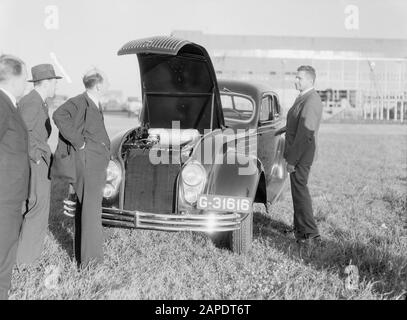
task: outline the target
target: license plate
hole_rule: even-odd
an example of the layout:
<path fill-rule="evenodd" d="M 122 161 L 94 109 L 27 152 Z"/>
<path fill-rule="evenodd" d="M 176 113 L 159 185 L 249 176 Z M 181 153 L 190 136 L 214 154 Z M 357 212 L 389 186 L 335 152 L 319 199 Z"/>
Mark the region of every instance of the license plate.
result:
<path fill-rule="evenodd" d="M 252 211 L 252 199 L 245 197 L 236 197 L 216 195 L 199 195 L 197 203 L 197 208 L 204 210 L 210 210 L 224 212 L 228 212 L 251 213 Z"/>

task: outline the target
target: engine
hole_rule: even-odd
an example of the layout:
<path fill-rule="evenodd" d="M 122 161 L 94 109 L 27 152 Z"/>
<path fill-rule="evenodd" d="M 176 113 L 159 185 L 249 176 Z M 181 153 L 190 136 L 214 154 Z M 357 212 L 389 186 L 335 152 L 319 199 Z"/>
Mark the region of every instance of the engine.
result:
<path fill-rule="evenodd" d="M 201 136 L 197 130 L 191 129 L 163 129 L 157 128 L 139 127 L 128 134 L 122 145 L 121 153 L 125 166 L 125 180 L 124 209 L 129 210 L 138 210 L 146 212 L 166 213 L 175 212 L 177 182 L 177 178 L 184 162 L 189 158 L 194 146 Z"/>

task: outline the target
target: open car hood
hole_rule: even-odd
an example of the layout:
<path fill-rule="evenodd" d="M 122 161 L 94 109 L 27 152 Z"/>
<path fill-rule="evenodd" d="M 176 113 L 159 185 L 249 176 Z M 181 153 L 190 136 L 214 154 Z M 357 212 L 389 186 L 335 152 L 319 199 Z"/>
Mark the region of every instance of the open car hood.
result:
<path fill-rule="evenodd" d="M 216 76 L 211 60 L 205 48 L 192 42 L 172 37 L 151 37 L 128 42 L 118 51 L 118 55 L 137 54 L 140 68 L 141 83 L 143 99 L 143 108 L 140 119 L 143 124 L 147 124 L 152 128 L 173 128 L 173 121 L 180 121 L 176 126 L 182 129 L 197 129 L 201 134 L 206 129 L 216 129 L 224 126 L 224 121 Z"/>

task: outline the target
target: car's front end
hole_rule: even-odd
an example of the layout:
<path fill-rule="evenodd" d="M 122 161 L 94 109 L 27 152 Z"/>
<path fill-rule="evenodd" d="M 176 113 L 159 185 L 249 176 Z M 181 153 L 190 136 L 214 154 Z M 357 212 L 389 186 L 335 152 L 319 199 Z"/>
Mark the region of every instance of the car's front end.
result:
<path fill-rule="evenodd" d="M 208 54 L 204 48 L 191 42 L 170 37 L 159 37 L 129 42 L 121 48 L 118 55 L 137 54 L 139 62 L 142 87 L 143 105 L 140 117 L 141 126 L 125 133 L 112 142 L 112 158 L 107 169 L 107 181 L 103 193 L 102 216 L 104 224 L 118 226 L 170 231 L 181 231 L 224 232 L 238 230 L 249 209 L 237 211 L 232 202 L 242 199 L 233 200 L 233 194 L 221 194 L 231 200 L 216 198 L 213 208 L 212 200 L 201 200 L 201 208 L 199 204 L 200 196 L 213 192 L 214 166 L 203 163 L 191 155 L 202 140 L 214 135 L 221 133 L 224 123 L 218 87 L 214 70 Z M 66 212 L 73 212 L 73 202 L 66 202 Z M 225 206 L 228 200 L 230 210 Z M 217 207 L 219 200 L 223 203 Z"/>
<path fill-rule="evenodd" d="M 135 131 L 128 132 L 124 137 L 118 153 L 118 157 L 111 160 L 107 169 L 107 179 L 103 194 L 102 220 L 105 225 L 168 231 L 226 232 L 239 229 L 241 222 L 249 208 L 240 212 L 234 207 L 233 200 L 225 200 L 207 195 L 214 173 L 211 165 L 204 165 L 191 155 L 193 148 L 200 144 L 202 138 L 196 130 L 182 130 L 181 145 L 172 141 L 170 145 L 162 142 L 162 133 L 158 135 L 151 129 L 148 137 L 135 137 Z M 216 210 L 207 205 L 213 201 L 215 206 Z M 169 135 L 175 136 L 173 131 L 168 129 Z M 171 160 L 166 163 L 162 163 L 164 159 Z M 154 159 L 159 153 L 160 159 Z M 231 209 L 227 212 L 227 203 Z M 212 198 L 208 200 L 205 195 Z"/>
<path fill-rule="evenodd" d="M 265 188 L 262 166 L 257 157 L 256 140 L 256 134 L 237 133 L 225 127 L 220 94 L 215 73 L 209 56 L 204 48 L 191 42 L 170 37 L 155 37 L 129 42 L 119 51 L 119 55 L 137 54 L 140 70 L 143 104 L 140 116 L 140 126 L 121 134 L 112 140 L 111 147 L 112 158 L 107 169 L 107 181 L 103 191 L 102 220 L 104 225 L 167 231 L 189 231 L 206 232 L 215 239 L 226 238 L 226 246 L 239 253 L 247 252 L 252 239 L 253 201 L 261 199 L 265 204 L 265 197 L 258 198 L 259 185 Z M 65 212 L 69 214 L 74 212 L 75 201 L 65 201 Z"/>

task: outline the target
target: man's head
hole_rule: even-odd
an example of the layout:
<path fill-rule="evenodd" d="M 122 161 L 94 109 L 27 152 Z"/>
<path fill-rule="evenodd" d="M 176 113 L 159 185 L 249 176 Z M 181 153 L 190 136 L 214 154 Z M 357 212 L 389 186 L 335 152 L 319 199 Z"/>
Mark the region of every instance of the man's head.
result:
<path fill-rule="evenodd" d="M 103 95 L 107 90 L 109 85 L 107 78 L 103 72 L 97 69 L 92 69 L 85 74 L 83 78 L 83 82 L 86 89 L 88 91 L 92 92 L 92 94 L 96 95 L 99 97 Z"/>
<path fill-rule="evenodd" d="M 310 88 L 314 86 L 316 75 L 315 69 L 311 66 L 305 65 L 298 67 L 295 82 L 295 88 L 301 92 Z"/>
<path fill-rule="evenodd" d="M 57 79 L 53 78 L 54 79 L 47 79 L 34 82 L 34 87 L 44 93 L 44 96 L 47 98 L 52 98 L 55 96 L 57 84 Z"/>
<path fill-rule="evenodd" d="M 10 55 L 0 55 L 0 87 L 2 87 L 12 94 L 16 99 L 20 98 L 24 93 L 27 82 L 27 72 L 25 64 L 22 60 L 17 57 Z"/>
<path fill-rule="evenodd" d="M 57 83 L 57 79 L 61 79 L 62 77 L 56 75 L 53 66 L 50 64 L 42 64 L 34 66 L 31 70 L 32 76 L 32 80 L 29 80 L 29 82 L 33 82 L 36 89 L 40 91 L 45 98 L 53 98 L 55 95 L 56 87 Z"/>

